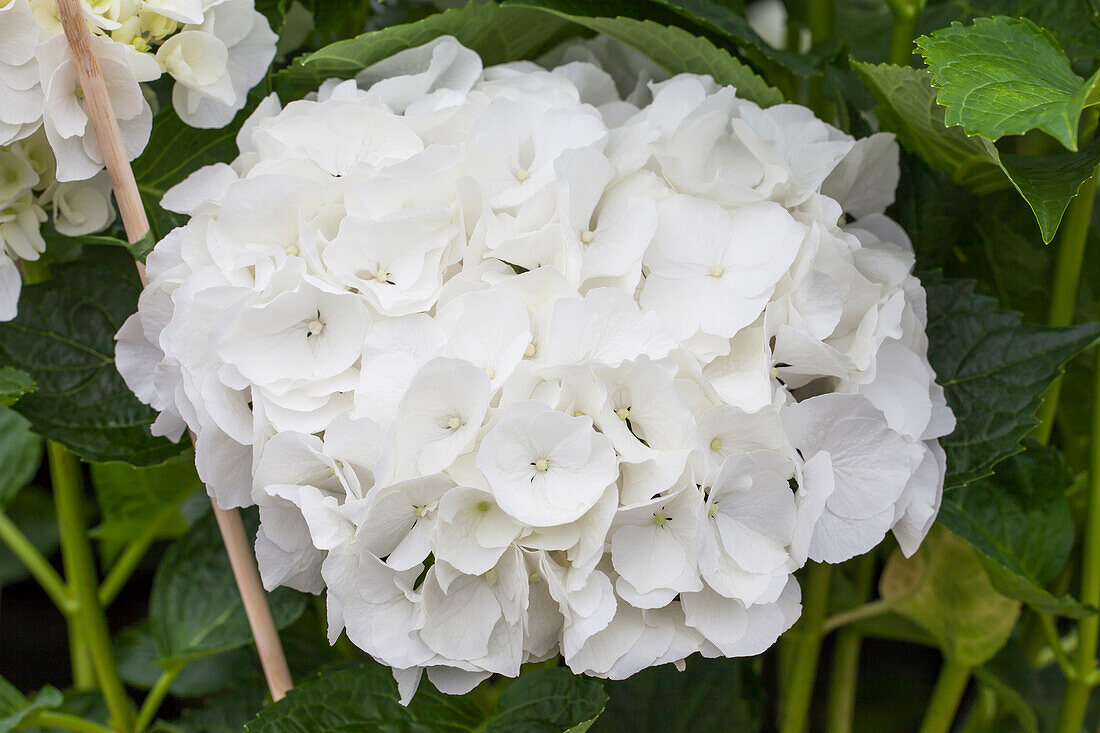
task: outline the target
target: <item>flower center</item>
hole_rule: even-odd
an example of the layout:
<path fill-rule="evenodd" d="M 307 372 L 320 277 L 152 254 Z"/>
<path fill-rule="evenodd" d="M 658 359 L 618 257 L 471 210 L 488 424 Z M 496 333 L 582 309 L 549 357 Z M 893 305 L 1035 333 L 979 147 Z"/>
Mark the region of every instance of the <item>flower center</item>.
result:
<path fill-rule="evenodd" d="M 447 425 L 448 429 L 457 430 L 462 424 L 461 418 L 458 416 L 453 416 L 448 420 Z"/>
<path fill-rule="evenodd" d="M 586 230 L 581 233 L 581 239 L 583 243 L 588 244 L 592 242 L 594 238 L 594 233 L 590 230 Z"/>
<path fill-rule="evenodd" d="M 654 523 L 658 526 L 663 526 L 672 519 L 663 513 L 664 512 L 653 513 L 653 519 Z"/>
<path fill-rule="evenodd" d="M 708 512 L 709 518 L 713 518 L 717 515 L 718 511 L 718 507 L 716 502 L 711 505 L 711 506 Z"/>
<path fill-rule="evenodd" d="M 489 503 L 482 501 L 477 506 L 477 510 L 483 513 L 489 511 Z"/>
<path fill-rule="evenodd" d="M 709 444 L 711 450 L 718 451 L 722 446 L 722 442 L 719 437 L 715 437 Z"/>
<path fill-rule="evenodd" d="M 428 508 L 424 505 L 414 505 L 414 510 L 417 517 L 424 517 Z"/>
<path fill-rule="evenodd" d="M 285 250 L 286 254 L 290 256 L 295 256 L 299 255 L 300 251 L 297 245 L 293 243 L 286 245 Z"/>
<path fill-rule="evenodd" d="M 713 277 L 720 277 L 723 273 L 723 269 L 721 265 L 715 264 L 710 267 L 709 274 Z"/>
<path fill-rule="evenodd" d="M 526 180 L 530 177 L 530 173 L 524 168 L 517 168 L 514 173 L 514 175 L 517 181 L 522 182 Z"/>
<path fill-rule="evenodd" d="M 537 471 L 544 472 L 548 470 L 549 464 L 547 459 L 543 458 L 538 458 L 533 464 Z"/>
<path fill-rule="evenodd" d="M 313 319 L 308 325 L 308 336 L 316 336 L 322 333 L 325 327 L 324 323 L 318 319 Z"/>
<path fill-rule="evenodd" d="M 536 352 L 536 347 L 533 341 L 527 345 L 524 353 L 525 357 L 529 358 L 534 356 Z"/>
<path fill-rule="evenodd" d="M 621 407 L 616 410 L 615 413 L 620 419 L 625 420 L 629 417 L 630 413 L 630 407 Z"/>

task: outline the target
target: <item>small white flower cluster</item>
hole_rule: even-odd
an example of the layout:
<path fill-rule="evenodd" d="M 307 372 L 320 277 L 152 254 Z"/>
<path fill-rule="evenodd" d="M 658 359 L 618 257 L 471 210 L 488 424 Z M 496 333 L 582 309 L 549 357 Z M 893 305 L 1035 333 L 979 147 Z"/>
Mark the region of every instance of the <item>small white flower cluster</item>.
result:
<path fill-rule="evenodd" d="M 36 259 L 45 247 L 38 225 L 46 219 L 43 206 L 54 206 L 60 233 L 76 236 L 102 230 L 114 220 L 99 144 L 86 110 L 77 72 L 68 49 L 54 0 L 0 0 L 0 321 L 13 319 L 21 285 L 15 259 Z M 175 80 L 172 102 L 183 122 L 196 127 L 223 127 L 244 107 L 248 91 L 263 78 L 275 52 L 276 38 L 264 16 L 254 10 L 254 0 L 81 0 L 126 150 L 132 159 L 140 155 L 149 140 L 153 113 L 140 82 L 153 81 L 166 72 Z"/>
<path fill-rule="evenodd" d="M 452 38 L 439 38 L 284 107 L 269 97 L 240 132 L 238 159 L 202 169 L 167 194 L 162 204 L 192 218 L 159 243 L 147 262 L 151 283 L 118 336 L 117 365 L 137 396 L 161 412 L 153 431 L 176 439 L 190 426 L 200 475 L 222 506 L 260 505 L 256 550 L 265 584 L 327 593 L 331 639 L 341 633 L 394 671 L 406 700 L 425 671 L 440 690 L 461 694 L 491 674 L 517 675 L 521 664 L 560 654 L 574 672 L 617 679 L 689 656 L 748 656 L 765 651 L 800 614 L 800 589 L 792 574 L 808 559 L 835 563 L 872 549 L 892 529 L 905 553 L 914 552 L 938 511 L 945 465 L 937 440 L 955 423 L 926 358 L 925 301 L 906 234 L 884 214 L 898 180 L 897 149 L 885 133 L 856 141 L 795 105 L 761 108 L 700 75 L 654 81 L 660 72 L 602 38 L 558 50 L 552 72 L 527 61 L 490 67 Z"/>

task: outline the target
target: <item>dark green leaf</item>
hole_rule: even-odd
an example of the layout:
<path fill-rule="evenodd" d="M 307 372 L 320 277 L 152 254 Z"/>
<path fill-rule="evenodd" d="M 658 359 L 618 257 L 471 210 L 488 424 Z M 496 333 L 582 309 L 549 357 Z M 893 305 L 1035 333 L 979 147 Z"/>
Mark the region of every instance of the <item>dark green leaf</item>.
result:
<path fill-rule="evenodd" d="M 951 181 L 945 173 L 931 168 L 915 156 L 903 150 L 900 159 L 901 174 L 894 204 L 887 212 L 910 236 L 917 257 L 916 270 L 918 275 L 941 269 L 955 275 L 961 251 L 981 239 L 974 226 L 986 202 Z"/>
<path fill-rule="evenodd" d="M 157 464 L 178 453 L 183 447 L 151 435 L 150 426 L 156 416 L 153 410 L 137 401 L 114 368 L 114 335 L 127 317 L 135 311 L 140 285 L 131 255 L 119 248 L 86 246 L 81 260 L 54 267 L 50 281 L 23 288 L 17 319 L 0 325 L 0 366 L 11 366 L 32 375 L 39 389 L 22 397 L 14 408 L 31 421 L 35 432 L 64 444 L 80 456 L 91 461 L 121 460 L 136 465 Z"/>
<path fill-rule="evenodd" d="M 1033 440 L 1027 442 L 1027 450 L 998 464 L 993 476 L 945 492 L 938 520 L 950 530 L 973 546 L 980 554 L 992 582 L 1000 593 L 1026 602 L 1046 611 L 1078 616 L 1089 613 L 1071 598 L 1055 599 L 1044 588 L 1065 565 L 1074 542 L 1074 523 L 1064 491 L 1072 483 L 1072 476 L 1058 449 L 1040 446 Z"/>
<path fill-rule="evenodd" d="M 29 422 L 15 411 L 6 407 L 0 407 L 0 509 L 3 509 L 16 493 L 31 481 L 35 475 L 41 462 L 44 443 L 41 437 L 31 431 Z"/>
<path fill-rule="evenodd" d="M 34 391 L 37 386 L 33 379 L 25 372 L 9 367 L 0 367 L 0 407 L 10 406 L 16 402 L 22 395 Z"/>
<path fill-rule="evenodd" d="M 244 646 L 251 641 L 252 636 L 239 594 L 214 516 L 210 514 L 197 522 L 190 531 L 166 552 L 157 569 L 150 598 L 149 626 L 163 661 L 190 659 Z M 282 629 L 299 617 L 305 608 L 306 596 L 290 589 L 280 588 L 267 596 L 277 626 Z M 258 523 L 256 512 L 245 512 L 245 524 L 248 537 L 254 537 Z"/>
<path fill-rule="evenodd" d="M 162 522 L 155 538 L 174 537 L 187 531 L 189 524 L 179 511 L 179 505 L 189 495 L 203 486 L 195 471 L 193 452 L 189 450 L 160 465 L 140 468 L 117 462 L 91 464 L 91 474 L 102 521 L 94 530 L 94 536 L 109 547 L 119 548 L 155 521 Z"/>
<path fill-rule="evenodd" d="M 62 703 L 61 693 L 55 688 L 47 686 L 36 693 L 33 698 L 28 699 L 6 680 L 0 676 L 0 733 L 5 733 L 15 728 L 24 720 L 38 710 L 46 710 L 55 708 Z"/>
<path fill-rule="evenodd" d="M 779 90 L 770 86 L 750 68 L 724 50 L 717 47 L 708 39 L 696 36 L 681 28 L 627 17 L 603 17 L 600 13 L 600 3 L 579 2 L 575 0 L 506 0 L 506 8 L 537 8 L 603 34 L 638 50 L 673 74 L 686 72 L 711 75 L 719 84 L 735 86 L 739 96 L 753 101 L 765 107 L 783 102 L 784 98 Z"/>
<path fill-rule="evenodd" d="M 451 35 L 481 55 L 486 65 L 532 57 L 561 35 L 568 26 L 567 22 L 548 18 L 536 11 L 473 2 L 462 8 L 448 10 L 412 23 L 393 26 L 332 44 L 295 60 L 288 68 L 278 73 L 276 81 L 281 96 L 284 100 L 298 98 L 315 89 L 327 78 L 350 78 L 363 68 L 403 50 L 424 44 L 442 35 Z"/>
<path fill-rule="evenodd" d="M 330 670 L 292 690 L 285 699 L 265 709 L 244 728 L 250 733 L 283 733 L 294 730 L 328 733 L 368 730 L 385 730 L 394 733 L 437 733 L 441 731 L 491 731 L 495 733 L 582 733 L 602 711 L 607 699 L 597 681 L 577 676 L 562 668 L 532 670 L 511 684 L 501 696 L 499 712 L 489 717 L 467 698 L 441 695 L 425 680 L 410 705 L 404 708 L 398 701 L 397 687 L 389 670 L 379 664 Z"/>
<path fill-rule="evenodd" d="M 55 553 L 59 545 L 59 529 L 55 518 L 52 498 L 48 492 L 33 486 L 27 486 L 17 493 L 12 501 L 4 509 L 5 513 L 43 556 L 49 558 Z M 12 554 L 5 544 L 0 543 L 0 587 L 16 583 L 30 576 L 21 561 Z"/>
<path fill-rule="evenodd" d="M 959 424 L 954 432 L 940 441 L 948 457 L 946 487 L 956 487 L 988 475 L 995 464 L 1021 450 L 1019 443 L 1037 422 L 1034 416 L 1042 395 L 1067 360 L 1100 338 L 1100 322 L 1065 328 L 1048 328 L 1022 323 L 1017 312 L 998 310 L 993 299 L 975 293 L 973 281 L 946 281 L 934 275 L 924 278 L 928 299 L 929 357 Z"/>
<path fill-rule="evenodd" d="M 761 730 L 764 705 L 763 689 L 753 659 L 709 659 L 693 656 L 687 660 L 685 671 L 680 672 L 670 665 L 646 669 L 626 680 L 606 682 L 605 689 L 609 697 L 607 709 L 592 728 L 593 733 L 611 733 L 628 730 L 634 733 L 687 733 L 691 731 Z"/>
<path fill-rule="evenodd" d="M 1091 141 L 1077 153 L 1062 153 L 1044 156 L 1032 156 L 1000 152 L 989 142 L 984 143 L 991 156 L 996 159 L 1014 187 L 1028 203 L 1034 214 L 1044 241 L 1049 243 L 1057 231 L 1064 213 L 1070 202 L 1086 179 L 1090 177 L 1100 160 L 1100 137 Z"/>
<path fill-rule="evenodd" d="M 730 7 L 715 0 L 653 0 L 658 4 L 668 7 L 702 27 L 724 36 L 740 46 L 749 48 L 758 53 L 761 57 L 801 76 L 807 77 L 819 75 L 822 71 L 821 58 L 813 55 L 801 54 L 775 48 L 760 36 L 749 24 L 744 15 L 736 12 Z"/>
<path fill-rule="evenodd" d="M 1098 77 L 1086 81 L 1074 73 L 1067 57 L 1054 36 L 1026 18 L 997 17 L 976 19 L 970 27 L 957 23 L 916 40 L 939 90 L 937 101 L 946 108 L 946 125 L 960 125 L 969 135 L 979 135 L 993 141 L 1005 135 L 1021 135 L 1032 129 L 1042 129 L 1070 150 L 1077 150 L 1077 131 L 1081 110 Z"/>
<path fill-rule="evenodd" d="M 905 149 L 917 155 L 929 165 L 948 174 L 956 182 L 978 192 L 986 192 L 1006 187 L 1005 177 L 980 140 L 969 137 L 960 129 L 944 126 L 944 109 L 935 102 L 935 93 L 927 71 L 885 64 L 877 65 L 853 61 L 852 65 L 879 101 L 878 115 L 883 129 L 894 132 Z"/>

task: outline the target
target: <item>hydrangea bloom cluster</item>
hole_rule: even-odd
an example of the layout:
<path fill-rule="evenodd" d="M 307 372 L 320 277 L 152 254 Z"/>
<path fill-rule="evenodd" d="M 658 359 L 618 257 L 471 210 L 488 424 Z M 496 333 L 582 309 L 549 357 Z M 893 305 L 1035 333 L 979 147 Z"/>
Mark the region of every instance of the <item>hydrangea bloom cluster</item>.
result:
<path fill-rule="evenodd" d="M 38 228 L 46 218 L 45 208 L 53 207 L 63 223 L 57 231 L 74 236 L 101 230 L 113 221 L 107 181 L 99 174 L 103 167 L 102 155 L 86 110 L 76 71 L 67 46 L 54 0 L 0 0 L 0 321 L 13 319 L 20 288 L 16 259 L 36 259 L 45 246 Z M 248 90 L 262 79 L 275 53 L 277 38 L 263 15 L 254 10 L 254 0 L 83 0 L 82 4 L 127 152 L 133 159 L 141 153 L 150 138 L 153 112 L 141 83 L 155 80 L 166 73 L 173 78 L 172 104 L 183 121 L 195 127 L 223 127 L 244 107 Z"/>
<path fill-rule="evenodd" d="M 326 593 L 332 641 L 344 630 L 356 645 L 392 668 L 407 700 L 424 671 L 443 692 L 462 693 L 492 674 L 517 675 L 521 664 L 560 655 L 574 672 L 616 679 L 688 656 L 748 656 L 765 651 L 800 614 L 800 589 L 792 573 L 808 560 L 838 562 L 872 549 L 892 530 L 905 553 L 914 552 L 938 511 L 945 465 L 938 441 L 955 423 L 926 358 L 925 303 L 907 236 L 884 213 L 898 180 L 897 149 L 889 134 L 855 140 L 793 104 L 763 109 L 703 76 L 667 78 L 603 38 L 559 49 L 547 69 L 526 61 L 490 67 L 452 38 L 439 38 L 284 107 L 269 97 L 240 131 L 238 159 L 202 169 L 167 194 L 162 204 L 192 218 L 158 244 L 146 263 L 152 282 L 118 336 L 117 363 L 135 394 L 160 412 L 153 431 L 174 438 L 194 430 L 198 471 L 221 506 L 260 505 L 256 550 L 265 584 Z"/>

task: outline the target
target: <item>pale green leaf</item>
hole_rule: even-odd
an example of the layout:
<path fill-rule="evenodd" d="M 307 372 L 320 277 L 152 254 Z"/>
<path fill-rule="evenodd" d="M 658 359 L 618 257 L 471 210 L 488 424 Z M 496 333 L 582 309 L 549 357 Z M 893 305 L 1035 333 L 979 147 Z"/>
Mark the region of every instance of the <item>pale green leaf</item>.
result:
<path fill-rule="evenodd" d="M 23 395 L 34 391 L 37 385 L 28 374 L 20 370 L 8 367 L 0 367 L 0 407 L 11 406 Z"/>
<path fill-rule="evenodd" d="M 47 686 L 38 691 L 33 698 L 28 699 L 6 680 L 0 676 L 0 733 L 5 733 L 16 728 L 22 722 L 38 710 L 48 710 L 58 707 L 62 701 L 62 695 L 57 689 Z"/>
<path fill-rule="evenodd" d="M 993 141 L 1005 135 L 1021 135 L 1033 129 L 1043 130 L 1071 150 L 1077 150 L 1077 131 L 1081 111 L 1086 99 L 1099 77 L 1095 75 L 1087 81 L 1075 74 L 1065 53 L 1052 34 L 1025 18 L 996 17 L 978 18 L 969 27 L 956 22 L 916 41 L 931 71 L 934 83 L 939 89 L 937 101 L 946 108 L 946 125 L 960 125 L 969 135 L 979 135 Z"/>
<path fill-rule="evenodd" d="M 898 549 L 890 558 L 880 579 L 879 588 L 882 598 L 891 604 L 891 610 L 917 623 L 930 633 L 947 658 L 969 666 L 976 666 L 990 659 L 1007 641 L 1019 615 L 1020 603 L 999 594 L 992 585 L 975 551 L 965 542 L 945 530 L 934 529 L 911 558 L 905 558 Z"/>

